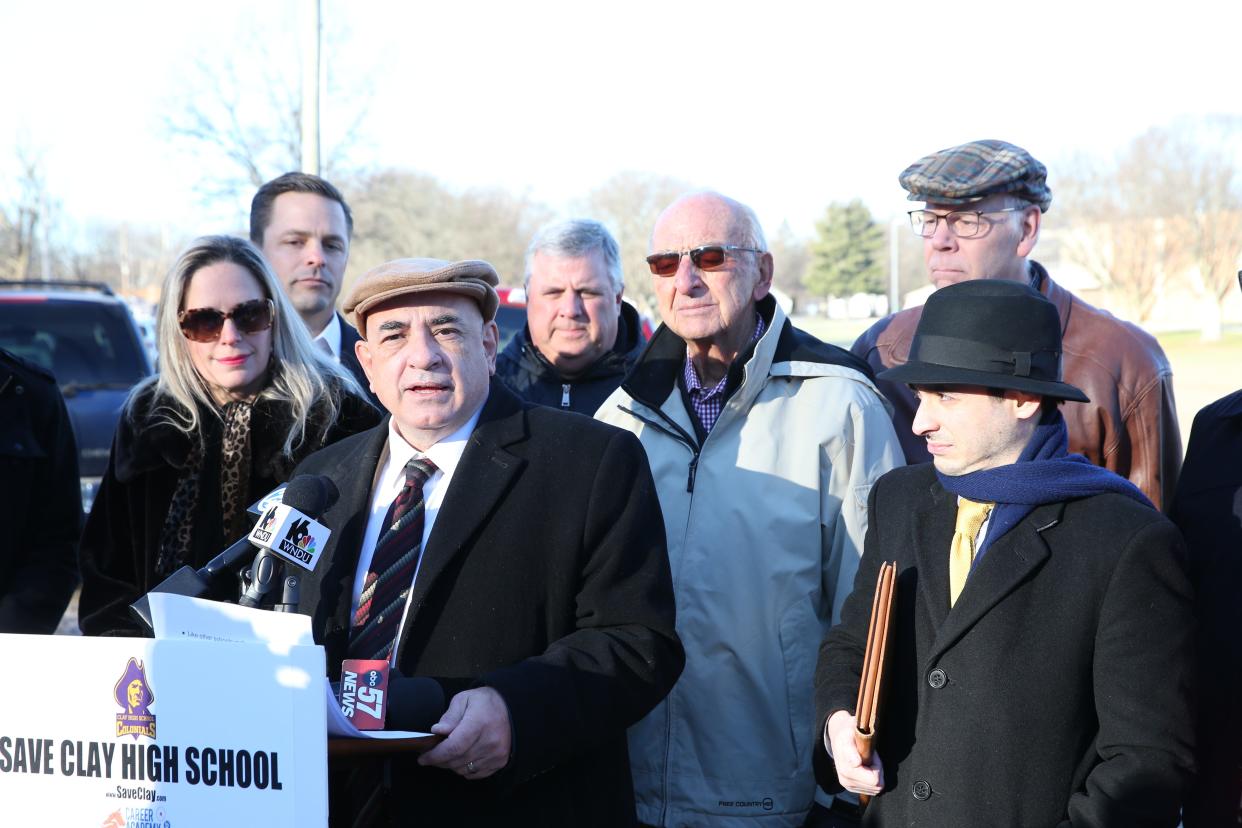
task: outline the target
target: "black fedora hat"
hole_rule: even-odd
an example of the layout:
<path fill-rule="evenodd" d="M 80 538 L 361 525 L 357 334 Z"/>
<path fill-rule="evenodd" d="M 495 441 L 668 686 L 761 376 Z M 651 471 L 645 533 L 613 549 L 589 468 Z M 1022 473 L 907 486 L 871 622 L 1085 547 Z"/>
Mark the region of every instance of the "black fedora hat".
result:
<path fill-rule="evenodd" d="M 1056 307 L 1028 284 L 983 278 L 946 286 L 930 296 L 925 305 L 913 340 L 908 362 L 878 374 L 885 380 L 913 385 L 966 385 L 1018 390 L 1056 399 L 1086 402 L 1090 400 L 1079 388 L 1061 381 L 1061 323 Z"/>

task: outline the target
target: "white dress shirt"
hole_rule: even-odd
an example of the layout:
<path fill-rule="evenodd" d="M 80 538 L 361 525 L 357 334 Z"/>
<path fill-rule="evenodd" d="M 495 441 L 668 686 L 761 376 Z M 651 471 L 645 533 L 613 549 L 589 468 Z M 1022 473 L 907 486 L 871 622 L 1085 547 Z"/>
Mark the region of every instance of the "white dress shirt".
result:
<path fill-rule="evenodd" d="M 380 456 L 372 486 L 366 529 L 362 542 L 352 594 L 350 619 L 352 623 L 371 563 L 376 545 L 384 529 L 384 519 L 391 504 L 403 488 L 405 481 L 404 467 L 415 455 L 428 457 L 437 469 L 423 485 L 424 515 L 422 542 L 424 547 L 432 532 L 438 513 L 469 438 L 477 424 L 482 406 L 453 434 L 433 444 L 424 454 L 415 449 L 396 431 L 395 420 L 390 418 L 388 439 Z M 411 584 L 417 579 L 422 560 L 421 554 Z M 409 606 L 408 597 L 401 623 L 403 627 Z"/>
<path fill-rule="evenodd" d="M 314 337 L 316 346 L 322 348 L 326 346 L 329 352 L 339 364 L 342 336 L 339 314 L 333 313 L 330 320 L 318 336 Z"/>

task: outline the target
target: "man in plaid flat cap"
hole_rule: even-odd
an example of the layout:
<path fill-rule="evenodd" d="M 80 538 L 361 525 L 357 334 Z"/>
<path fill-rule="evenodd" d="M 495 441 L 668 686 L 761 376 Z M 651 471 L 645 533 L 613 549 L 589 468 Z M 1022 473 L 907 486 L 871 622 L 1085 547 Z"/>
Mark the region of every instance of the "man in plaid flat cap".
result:
<path fill-rule="evenodd" d="M 924 202 L 924 208 L 910 211 L 911 226 L 924 240 L 924 254 L 929 276 L 936 288 L 983 277 L 1028 283 L 1056 305 L 1062 322 L 1065 380 L 1084 390 L 1091 402 L 1066 411 L 1071 452 L 1081 453 L 1095 463 L 1128 478 L 1162 510 L 1171 501 L 1183 455 L 1174 402 L 1170 364 L 1155 339 L 1144 331 L 1082 301 L 1052 280 L 1044 267 L 1030 257 L 1038 240 L 1043 216 L 1053 200 L 1046 182 L 1046 167 L 1020 147 L 1000 140 L 980 140 L 941 150 L 914 162 L 898 177 L 910 200 Z M 922 309 L 915 307 L 883 318 L 861 335 L 851 348 L 878 372 L 906 363 Z M 894 407 L 894 420 L 908 463 L 930 461 L 923 436 L 911 430 L 918 401 L 906 386 L 880 380 L 879 385 Z"/>

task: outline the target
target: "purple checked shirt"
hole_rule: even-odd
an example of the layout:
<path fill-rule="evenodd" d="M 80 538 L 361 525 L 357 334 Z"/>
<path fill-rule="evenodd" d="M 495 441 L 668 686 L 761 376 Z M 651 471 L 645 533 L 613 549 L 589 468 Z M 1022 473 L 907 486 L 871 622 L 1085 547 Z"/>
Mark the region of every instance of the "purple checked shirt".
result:
<path fill-rule="evenodd" d="M 684 363 L 684 380 L 692 405 L 693 412 L 702 426 L 704 431 L 709 433 L 722 412 L 726 399 L 724 391 L 728 380 L 728 373 L 714 386 L 709 389 L 704 389 L 687 351 L 687 357 Z M 756 313 L 756 327 L 747 347 L 762 336 L 766 327 L 762 316 Z"/>

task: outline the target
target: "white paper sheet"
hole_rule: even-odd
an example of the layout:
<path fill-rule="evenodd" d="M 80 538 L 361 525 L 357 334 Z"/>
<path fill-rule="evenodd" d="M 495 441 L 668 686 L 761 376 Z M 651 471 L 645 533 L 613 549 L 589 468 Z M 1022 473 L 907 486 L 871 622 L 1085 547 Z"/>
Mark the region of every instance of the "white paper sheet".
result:
<path fill-rule="evenodd" d="M 286 654 L 292 646 L 315 646 L 311 629 L 310 617 L 297 613 L 274 612 L 203 599 L 156 592 L 148 594 L 155 639 L 195 639 L 225 642 L 255 642 L 267 644 L 274 653 Z"/>
<path fill-rule="evenodd" d="M 265 643 L 274 653 L 287 654 L 292 646 L 315 646 L 309 616 L 296 613 L 273 612 L 203 599 L 153 592 L 149 597 L 154 632 L 156 639 L 194 639 L 220 642 Z M 344 714 L 326 677 L 322 679 L 327 705 L 327 729 L 330 736 L 369 739 L 397 739 L 427 736 L 432 734 L 407 731 L 359 731 Z"/>

